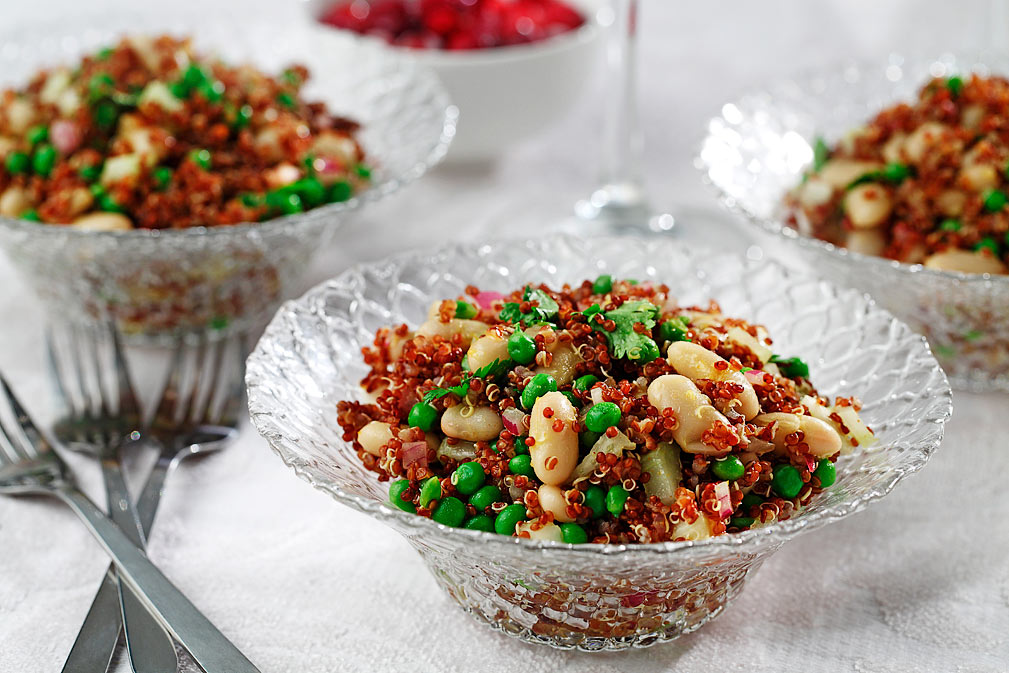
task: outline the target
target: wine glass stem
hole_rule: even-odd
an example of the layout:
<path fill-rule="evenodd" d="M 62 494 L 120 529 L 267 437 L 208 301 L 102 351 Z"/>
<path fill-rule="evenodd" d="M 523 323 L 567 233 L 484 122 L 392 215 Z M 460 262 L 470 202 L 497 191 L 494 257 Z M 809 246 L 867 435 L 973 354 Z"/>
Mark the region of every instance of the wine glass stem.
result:
<path fill-rule="evenodd" d="M 640 160 L 642 148 L 642 136 L 638 127 L 637 88 L 637 64 L 636 41 L 638 0 L 614 0 L 615 17 L 607 53 L 607 76 L 609 80 L 608 93 L 605 104 L 604 153 L 601 179 L 604 184 L 640 183 L 640 171 Z"/>

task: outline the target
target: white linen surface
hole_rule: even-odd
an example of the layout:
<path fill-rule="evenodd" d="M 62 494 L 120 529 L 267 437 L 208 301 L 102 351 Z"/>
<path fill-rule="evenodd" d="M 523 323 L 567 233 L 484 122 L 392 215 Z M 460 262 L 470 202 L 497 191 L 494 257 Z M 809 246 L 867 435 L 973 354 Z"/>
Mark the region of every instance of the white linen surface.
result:
<path fill-rule="evenodd" d="M 619 671 L 763 672 L 814 671 L 991 673 L 1009 671 L 1009 499 L 1005 494 L 1009 447 L 1004 429 L 1009 396 L 957 394 L 945 443 L 929 465 L 865 512 L 789 543 L 766 563 L 736 602 L 712 624 L 671 644 L 622 654 L 593 655 L 561 652 L 519 643 L 477 624 L 443 596 L 413 550 L 396 533 L 314 491 L 283 466 L 246 422 L 238 443 L 219 455 L 185 466 L 171 478 L 149 548 L 153 559 L 265 673 L 345 671 L 608 673 Z M 682 238 L 692 241 L 728 240 L 741 251 L 753 244 L 718 207 L 691 164 L 706 120 L 729 97 L 796 68 L 831 64 L 845 56 L 883 58 L 892 49 L 927 49 L 932 53 L 989 40 L 988 2 L 960 3 L 852 0 L 691 3 L 644 0 L 641 26 L 642 118 L 647 138 L 645 164 L 656 203 L 680 214 Z M 565 125 L 511 152 L 500 164 L 481 170 L 443 168 L 357 218 L 311 268 L 305 288 L 359 261 L 451 239 L 481 240 L 502 232 L 531 233 L 567 214 L 569 205 L 592 185 L 599 104 L 591 94 Z M 0 672 L 59 671 L 108 561 L 69 511 L 52 502 L 0 499 Z M 0 366 L 32 408 L 45 415 L 50 401 L 42 367 L 42 312 L 6 260 L 0 258 Z M 137 5 L 124 0 L 22 2 L 3 0 L 0 28 L 67 12 L 100 14 Z M 173 4 L 297 19 L 302 10 L 298 2 L 176 0 Z M 99 496 L 95 465 L 73 458 L 90 493 Z M 997 35 L 1009 41 L 1009 24 Z"/>

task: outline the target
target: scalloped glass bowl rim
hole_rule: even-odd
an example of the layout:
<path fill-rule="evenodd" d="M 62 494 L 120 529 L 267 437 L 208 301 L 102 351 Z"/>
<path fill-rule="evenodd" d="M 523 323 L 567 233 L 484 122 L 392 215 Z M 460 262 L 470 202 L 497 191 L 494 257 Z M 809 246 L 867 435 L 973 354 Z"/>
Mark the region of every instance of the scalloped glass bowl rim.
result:
<path fill-rule="evenodd" d="M 11 231 L 35 235 L 54 235 L 87 238 L 116 238 L 134 240 L 166 238 L 196 238 L 208 236 L 240 235 L 253 231 L 272 232 L 290 227 L 295 228 L 303 224 L 305 220 L 354 212 L 366 203 L 380 200 L 419 178 L 444 158 L 455 134 L 460 111 L 450 100 L 440 81 L 429 65 L 417 62 L 413 65 L 421 69 L 423 75 L 436 80 L 444 112 L 441 135 L 431 151 L 408 171 L 360 192 L 345 202 L 328 204 L 302 212 L 261 221 L 209 226 L 205 225 L 179 229 L 135 229 L 127 231 L 92 231 L 76 229 L 65 225 L 43 223 L 0 215 L 0 226 Z M 371 49 L 383 48 L 406 60 L 412 60 L 398 51 L 384 47 L 377 41 L 367 40 L 351 34 L 347 37 Z M 47 26 L 64 25 L 60 21 L 40 20 L 32 23 L 37 30 Z M 306 29 L 296 23 L 285 27 L 289 30 Z M 173 18 L 184 21 L 193 20 L 191 16 L 181 15 Z M 0 31 L 0 36 L 14 32 L 9 30 Z M 320 30 L 316 26 L 309 30 Z M 380 164 L 376 170 L 380 174 Z"/>
<path fill-rule="evenodd" d="M 711 164 L 702 158 L 702 152 L 698 151 L 693 162 L 702 173 L 705 182 L 712 186 L 725 206 L 761 226 L 764 230 L 796 243 L 803 247 L 835 256 L 849 263 L 870 265 L 881 269 L 886 268 L 912 277 L 918 274 L 950 281 L 954 284 L 1003 284 L 1009 287 L 1009 274 L 972 274 L 926 268 L 920 264 L 908 264 L 882 257 L 858 253 L 822 240 L 802 234 L 784 224 L 779 218 L 755 215 L 740 203 L 740 199 L 728 193 L 710 177 Z M 809 68 L 797 70 L 791 77 L 769 80 L 766 86 L 747 90 L 722 104 L 733 104 L 756 96 L 769 96 L 775 100 L 773 92 L 790 82 L 805 84 L 827 72 L 842 72 L 853 67 L 863 73 L 881 67 L 883 61 L 848 59 L 827 68 Z M 963 52 L 947 52 L 931 57 L 920 55 L 913 59 L 894 52 L 889 55 L 904 58 L 904 62 L 919 63 L 928 59 L 936 62 L 939 56 L 948 55 L 958 59 L 971 59 Z M 725 118 L 719 114 L 708 118 L 705 129 L 713 122 Z M 701 149 L 710 139 L 710 134 L 706 133 L 701 143 Z"/>
<path fill-rule="evenodd" d="M 317 480 L 302 466 L 302 461 L 291 457 L 267 440 L 272 451 L 301 478 L 318 490 L 328 493 L 338 501 L 379 520 L 389 520 L 427 535 L 444 535 L 464 540 L 504 545 L 515 545 L 532 550 L 595 554 L 610 556 L 629 554 L 665 554 L 697 549 L 699 553 L 705 549 L 730 551 L 734 548 L 762 542 L 765 538 L 774 537 L 783 543 L 803 532 L 812 530 L 860 511 L 870 503 L 887 496 L 903 478 L 921 469 L 940 445 L 944 435 L 945 425 L 952 413 L 952 392 L 943 372 L 944 394 L 948 401 L 936 440 L 922 449 L 923 459 L 916 464 L 901 464 L 888 469 L 879 491 L 862 495 L 854 500 L 835 503 L 805 517 L 801 512 L 789 519 L 751 530 L 708 538 L 703 540 L 638 544 L 605 544 L 591 543 L 573 544 L 513 537 L 446 526 L 429 519 L 397 509 L 385 502 L 348 493 L 334 484 Z M 298 298 L 284 303 L 266 329 L 260 341 L 266 340 L 275 329 L 281 329 L 280 319 L 290 308 L 324 292 L 330 283 L 348 274 L 372 265 L 413 257 L 418 252 L 408 252 L 390 256 L 369 264 L 356 265 L 335 277 L 317 285 Z M 859 291 L 825 283 L 839 293 L 854 294 L 863 297 L 870 309 L 887 317 L 909 335 L 914 335 L 910 328 L 870 298 Z M 251 418 L 254 427 L 259 431 L 258 414 L 252 408 L 254 396 L 252 392 L 259 385 L 252 380 L 260 350 L 258 345 L 250 355 L 246 378 Z M 781 269 L 787 277 L 813 279 L 811 275 L 794 272 L 771 259 L 761 262 Z M 703 249 L 691 248 L 686 252 L 692 256 L 704 253 Z M 917 336 L 923 346 L 931 353 L 924 337 Z M 445 248 L 426 248 L 427 253 Z M 508 242 L 496 238 L 495 244 Z"/>

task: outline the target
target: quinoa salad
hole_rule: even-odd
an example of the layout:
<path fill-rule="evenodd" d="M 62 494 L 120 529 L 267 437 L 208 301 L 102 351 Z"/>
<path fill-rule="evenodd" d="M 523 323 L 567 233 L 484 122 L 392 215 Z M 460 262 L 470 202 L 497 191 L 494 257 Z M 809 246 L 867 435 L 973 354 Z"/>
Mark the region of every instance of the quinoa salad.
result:
<path fill-rule="evenodd" d="M 304 101 L 300 91 L 310 73 L 296 64 L 273 78 L 248 65 L 233 66 L 195 54 L 187 38 L 134 36 L 85 57 L 77 65 L 38 72 L 25 87 L 0 92 L 0 215 L 81 229 L 111 231 L 224 225 L 265 220 L 349 199 L 368 184 L 371 172 L 356 136 L 358 122 L 329 113 L 324 103 Z"/>
<path fill-rule="evenodd" d="M 865 125 L 854 130 L 831 148 L 821 138 L 815 141 L 813 165 L 796 188 L 786 196 L 790 224 L 800 231 L 864 254 L 875 255 L 934 269 L 967 273 L 1009 274 L 1009 118 L 1006 105 L 1009 100 L 1009 78 L 973 76 L 934 78 L 921 88 L 916 101 L 886 107 Z"/>
<path fill-rule="evenodd" d="M 370 370 L 361 383 L 373 402 L 339 401 L 337 409 L 344 440 L 352 443 L 363 465 L 389 484 L 390 505 L 452 527 L 565 543 L 645 543 L 702 539 L 752 528 L 790 517 L 837 478 L 835 463 L 841 454 L 874 443 L 875 436 L 859 417 L 860 401 L 849 396 L 829 400 L 819 395 L 809 380 L 809 368 L 800 358 L 777 355 L 765 327 L 723 315 L 718 305 L 681 306 L 664 285 L 603 277 L 555 290 L 545 285 L 528 285 L 506 296 L 469 286 L 461 298 L 434 303 L 425 322 L 412 332 L 406 324 L 379 329 L 372 346 L 361 350 Z"/>

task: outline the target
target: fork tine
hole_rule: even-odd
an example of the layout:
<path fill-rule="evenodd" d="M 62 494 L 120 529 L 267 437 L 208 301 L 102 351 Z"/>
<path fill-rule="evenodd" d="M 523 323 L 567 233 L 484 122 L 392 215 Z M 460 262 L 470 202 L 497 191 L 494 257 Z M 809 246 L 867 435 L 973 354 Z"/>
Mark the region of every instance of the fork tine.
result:
<path fill-rule="evenodd" d="M 120 336 L 114 322 L 108 324 L 108 330 L 111 337 L 113 352 L 113 363 L 115 368 L 118 400 L 118 413 L 126 419 L 139 419 L 141 415 L 141 409 L 131 379 Z"/>
<path fill-rule="evenodd" d="M 228 339 L 218 339 L 212 346 L 210 365 L 210 378 L 204 387 L 207 392 L 201 406 L 202 410 L 198 412 L 194 412 L 193 421 L 197 423 L 210 423 L 218 391 L 218 383 L 224 364 L 224 356 L 228 343 Z"/>
<path fill-rule="evenodd" d="M 0 441 L 0 467 L 6 463 L 11 462 L 17 463 L 25 459 L 25 456 L 18 450 L 19 444 L 7 427 L 7 423 L 0 415 L 0 435 L 2 435 L 4 441 Z"/>
<path fill-rule="evenodd" d="M 202 390 L 200 383 L 203 378 L 207 344 L 205 336 L 200 335 L 196 349 L 195 360 L 193 366 L 192 379 L 189 386 L 189 395 L 185 403 L 184 412 L 181 417 L 182 422 L 196 422 L 195 410 L 199 403 L 200 394 Z"/>
<path fill-rule="evenodd" d="M 76 376 L 76 385 L 81 397 L 82 406 L 80 415 L 86 418 L 93 417 L 95 410 L 93 405 L 92 396 L 89 391 L 83 365 L 85 359 L 84 346 L 82 346 L 80 336 L 75 330 L 68 328 L 67 332 L 69 341 L 69 346 L 74 372 Z"/>
<path fill-rule="evenodd" d="M 243 332 L 237 336 L 236 352 L 237 358 L 233 369 L 231 382 L 221 406 L 218 420 L 218 424 L 230 427 L 237 427 L 238 425 L 245 388 L 244 382 L 245 360 L 248 349 L 248 335 Z"/>
<path fill-rule="evenodd" d="M 48 442 L 44 439 L 13 392 L 4 376 L 0 373 L 0 383 L 9 405 L 28 442 L 28 445 L 22 445 L 25 455 L 30 458 L 37 457 L 39 453 L 50 449 Z M 10 435 L 5 427 L 4 431 L 9 439 Z"/>
<path fill-rule="evenodd" d="M 100 343 L 102 336 L 98 329 L 87 329 L 87 342 L 94 381 L 97 388 L 97 395 L 96 399 L 99 416 L 106 418 L 112 417 L 113 413 L 109 403 L 108 382 L 106 378 L 106 369 L 102 361 Z"/>
<path fill-rule="evenodd" d="M 169 373 L 161 390 L 156 410 L 150 424 L 159 427 L 169 427 L 174 426 L 176 419 L 176 412 L 178 407 L 182 365 L 185 348 L 185 342 L 183 337 L 178 337 L 176 342 L 169 368 Z"/>
<path fill-rule="evenodd" d="M 62 408 L 63 414 L 69 416 L 75 413 L 75 404 L 66 384 L 64 370 L 57 355 L 56 337 L 52 325 L 46 328 L 46 347 L 47 363 L 50 375 L 50 379 L 55 389 L 56 396 Z"/>

